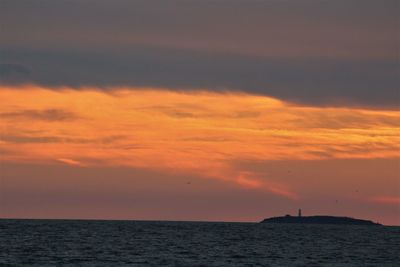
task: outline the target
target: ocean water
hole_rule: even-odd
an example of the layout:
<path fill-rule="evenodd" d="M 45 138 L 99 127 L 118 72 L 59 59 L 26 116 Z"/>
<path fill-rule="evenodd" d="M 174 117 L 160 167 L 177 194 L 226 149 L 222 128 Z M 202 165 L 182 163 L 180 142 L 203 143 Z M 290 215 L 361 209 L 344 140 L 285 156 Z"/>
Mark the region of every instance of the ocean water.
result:
<path fill-rule="evenodd" d="M 173 222 L 139 221 L 95 221 L 73 220 L 0 220 L 0 266 L 400 266 L 400 227 L 385 227 L 318 225 L 276 225 L 252 223 Z"/>

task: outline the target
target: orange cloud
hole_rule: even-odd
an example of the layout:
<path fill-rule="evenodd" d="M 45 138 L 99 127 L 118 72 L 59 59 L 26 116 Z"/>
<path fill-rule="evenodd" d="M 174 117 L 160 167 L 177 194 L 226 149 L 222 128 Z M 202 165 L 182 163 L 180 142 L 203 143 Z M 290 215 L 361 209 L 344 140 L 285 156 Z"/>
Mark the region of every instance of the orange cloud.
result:
<path fill-rule="evenodd" d="M 56 90 L 35 86 L 27 86 L 18 89 L 2 86 L 0 90 L 0 113 L 1 141 L 2 161 L 19 162 L 45 162 L 49 164 L 56 161 L 78 166 L 102 165 L 107 166 L 126 166 L 200 175 L 232 182 L 245 187 L 262 189 L 290 198 L 297 198 L 296 194 L 284 185 L 271 183 L 268 178 L 245 173 L 234 165 L 235 160 L 311 160 L 353 158 L 400 158 L 400 111 L 372 110 L 357 108 L 327 108 L 298 106 L 268 97 L 237 93 L 177 92 L 159 89 L 139 88 L 114 88 L 109 94 L 91 87 L 78 90 L 63 87 Z"/>
<path fill-rule="evenodd" d="M 272 181 L 268 181 L 259 177 L 254 173 L 246 171 L 241 171 L 238 175 L 236 181 L 238 184 L 243 186 L 247 188 L 258 189 L 262 189 L 273 193 L 290 199 L 297 199 L 299 198 L 297 194 L 288 189 L 287 186 Z"/>
<path fill-rule="evenodd" d="M 56 160 L 66 164 L 76 166 L 80 166 L 82 167 L 87 165 L 81 163 L 81 162 L 71 159 L 61 158 L 60 158 Z"/>

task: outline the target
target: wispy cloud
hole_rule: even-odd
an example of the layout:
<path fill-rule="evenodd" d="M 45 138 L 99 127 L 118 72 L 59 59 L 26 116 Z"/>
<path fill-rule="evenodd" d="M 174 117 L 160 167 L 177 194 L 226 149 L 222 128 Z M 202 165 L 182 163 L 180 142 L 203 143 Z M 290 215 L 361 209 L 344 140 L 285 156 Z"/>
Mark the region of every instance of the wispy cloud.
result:
<path fill-rule="evenodd" d="M 20 119 L 44 120 L 49 121 L 63 121 L 72 120 L 77 118 L 76 114 L 72 112 L 61 109 L 56 109 L 55 107 L 55 109 L 33 110 L 34 109 L 28 110 L 24 110 L 9 112 L 0 113 L 0 118 L 13 120 Z"/>
<path fill-rule="evenodd" d="M 57 160 L 57 161 L 70 165 L 83 167 L 87 165 L 79 161 L 71 159 L 65 158 L 60 158 L 58 159 Z"/>
<path fill-rule="evenodd" d="M 49 136 L 35 136 L 17 135 L 1 135 L 0 137 L 0 141 L 12 143 L 21 143 L 19 144 L 26 143 L 57 143 L 62 142 L 62 138 Z"/>
<path fill-rule="evenodd" d="M 258 177 L 256 173 L 247 171 L 240 171 L 235 181 L 240 185 L 248 188 L 255 189 L 264 190 L 277 195 L 290 199 L 295 200 L 299 199 L 298 194 L 288 189 L 288 186 L 279 183 L 274 181 L 270 181 L 268 178 L 264 178 Z"/>
<path fill-rule="evenodd" d="M 2 136 L 1 148 L 8 152 L 1 156 L 4 161 L 46 161 L 50 163 L 55 160 L 78 166 L 96 166 L 100 163 L 104 166 L 124 166 L 158 170 L 222 180 L 243 187 L 272 193 L 288 199 L 296 199 L 300 197 L 296 191 L 272 177 L 256 171 L 242 168 L 238 161 L 256 161 L 353 159 L 400 158 L 399 142 L 400 112 L 396 111 L 360 108 L 326 108 L 311 106 L 300 106 L 269 97 L 232 92 L 214 93 L 205 91 L 189 93 L 147 88 L 112 88 L 114 94 L 107 94 L 96 88 L 88 88 L 78 91 L 67 88 L 56 90 L 34 86 L 17 89 L 5 87 L 0 88 L 0 100 L 5 104 L 0 107 Z"/>

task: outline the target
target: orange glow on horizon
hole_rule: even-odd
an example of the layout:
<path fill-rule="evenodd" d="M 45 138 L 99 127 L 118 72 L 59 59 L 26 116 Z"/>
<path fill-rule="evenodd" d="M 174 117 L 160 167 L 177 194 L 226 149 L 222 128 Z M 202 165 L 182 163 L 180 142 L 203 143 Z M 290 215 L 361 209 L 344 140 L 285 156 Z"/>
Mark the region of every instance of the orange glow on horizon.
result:
<path fill-rule="evenodd" d="M 2 86 L 0 90 L 0 120 L 1 138 L 0 142 L 1 160 L 11 162 L 37 162 L 49 164 L 66 164 L 79 167 L 92 166 L 122 166 L 201 175 L 208 178 L 221 179 L 245 187 L 265 190 L 292 199 L 299 197 L 289 186 L 268 181 L 268 177 L 242 170 L 234 162 L 241 161 L 292 160 L 313 160 L 359 158 L 400 158 L 400 112 L 363 109 L 359 108 L 327 108 L 298 106 L 268 97 L 237 93 L 214 93 L 206 91 L 185 93 L 161 89 L 135 88 L 114 88 L 106 92 L 93 88 L 74 90 L 70 88 L 58 88 L 54 90 L 37 86 L 17 88 Z"/>

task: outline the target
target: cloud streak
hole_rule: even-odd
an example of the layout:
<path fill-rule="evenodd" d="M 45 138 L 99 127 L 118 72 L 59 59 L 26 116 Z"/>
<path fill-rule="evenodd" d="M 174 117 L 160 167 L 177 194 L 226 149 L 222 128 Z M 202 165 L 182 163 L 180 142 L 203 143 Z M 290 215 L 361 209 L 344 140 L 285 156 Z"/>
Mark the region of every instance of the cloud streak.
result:
<path fill-rule="evenodd" d="M 72 112 L 60 109 L 47 109 L 43 110 L 22 110 L 20 111 L 0 113 L 0 118 L 5 119 L 15 120 L 22 119 L 42 120 L 47 121 L 64 121 L 73 120 L 77 118 L 77 116 Z"/>
<path fill-rule="evenodd" d="M 122 166 L 157 170 L 161 172 L 200 176 L 236 184 L 243 187 L 267 191 L 289 199 L 300 198 L 295 191 L 265 174 L 238 168 L 237 161 L 263 161 L 353 159 L 388 159 L 400 157 L 399 137 L 400 113 L 396 111 L 349 108 L 326 108 L 295 105 L 268 97 L 239 93 L 183 92 L 169 91 L 165 89 L 113 88 L 113 95 L 91 88 L 77 91 L 67 88 L 54 89 L 32 86 L 18 89 L 4 87 L 0 88 L 0 99 L 4 105 L 0 108 L 2 135 L 0 147 L 5 152 L 2 161 L 19 162 L 53 162 L 62 159 L 64 163 L 85 166 L 101 166 L 115 167 Z M 63 120 L 71 117 L 71 113 L 80 120 Z"/>

